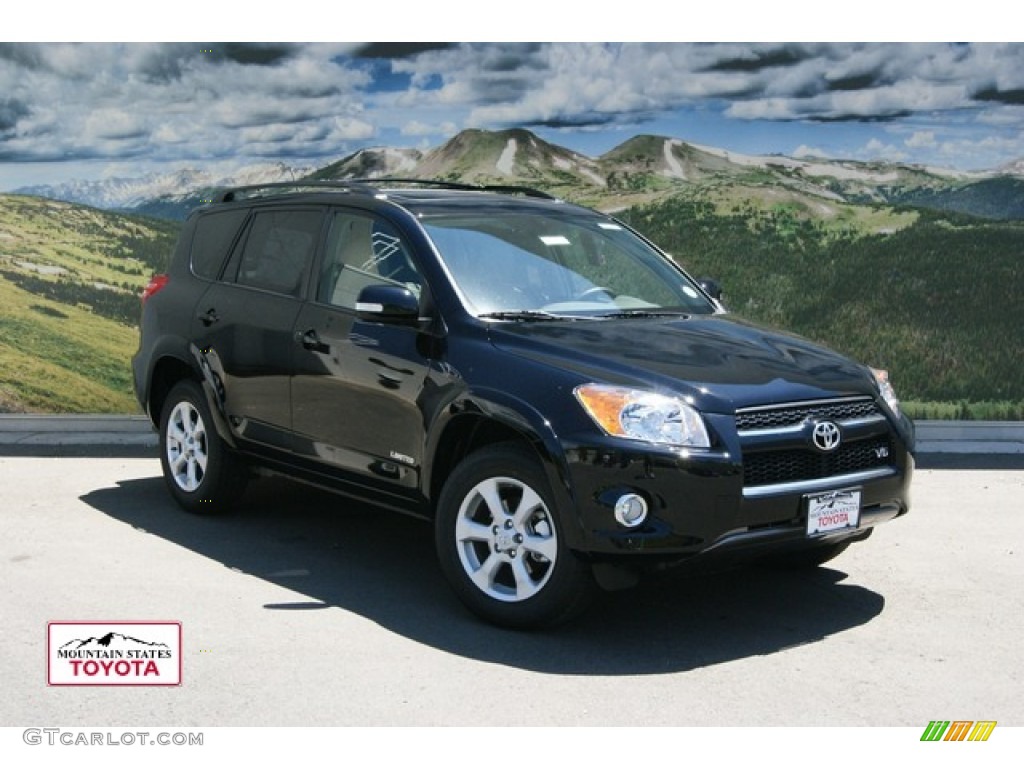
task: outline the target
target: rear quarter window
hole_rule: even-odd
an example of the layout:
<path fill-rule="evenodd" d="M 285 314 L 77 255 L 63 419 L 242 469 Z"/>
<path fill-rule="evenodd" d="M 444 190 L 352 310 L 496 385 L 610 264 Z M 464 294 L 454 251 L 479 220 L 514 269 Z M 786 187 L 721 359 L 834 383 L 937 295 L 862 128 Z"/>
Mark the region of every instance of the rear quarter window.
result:
<path fill-rule="evenodd" d="M 244 209 L 233 210 L 210 213 L 200 216 L 197 222 L 191 250 L 191 270 L 197 276 L 208 279 L 216 279 L 220 272 L 223 263 L 248 212 Z"/>

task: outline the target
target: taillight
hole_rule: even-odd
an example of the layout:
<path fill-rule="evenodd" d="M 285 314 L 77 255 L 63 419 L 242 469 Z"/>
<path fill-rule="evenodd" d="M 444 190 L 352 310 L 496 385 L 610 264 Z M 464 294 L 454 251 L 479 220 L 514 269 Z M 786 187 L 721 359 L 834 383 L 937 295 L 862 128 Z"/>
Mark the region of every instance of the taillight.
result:
<path fill-rule="evenodd" d="M 164 287 L 169 282 L 169 275 L 165 274 L 156 274 L 151 277 L 149 282 L 142 292 L 141 299 L 143 304 L 152 296 Z"/>

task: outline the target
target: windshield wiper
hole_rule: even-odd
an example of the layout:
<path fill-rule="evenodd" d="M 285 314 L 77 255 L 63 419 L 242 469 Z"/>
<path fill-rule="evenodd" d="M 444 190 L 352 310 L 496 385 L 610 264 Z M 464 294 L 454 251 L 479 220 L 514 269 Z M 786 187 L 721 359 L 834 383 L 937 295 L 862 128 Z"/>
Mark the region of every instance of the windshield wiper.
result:
<path fill-rule="evenodd" d="M 659 309 L 629 309 L 603 314 L 599 317 L 612 319 L 625 318 L 643 318 L 676 317 L 686 319 L 690 317 L 691 313 L 683 310 Z"/>
<path fill-rule="evenodd" d="M 497 311 L 479 314 L 478 318 L 488 319 L 507 320 L 530 321 L 546 321 L 572 319 L 563 316 L 539 310 L 524 310 Z"/>
<path fill-rule="evenodd" d="M 558 314 L 542 310 L 533 310 L 524 309 L 520 310 L 497 311 L 480 314 L 478 318 L 487 319 L 522 321 L 590 321 L 603 319 L 604 315 Z"/>

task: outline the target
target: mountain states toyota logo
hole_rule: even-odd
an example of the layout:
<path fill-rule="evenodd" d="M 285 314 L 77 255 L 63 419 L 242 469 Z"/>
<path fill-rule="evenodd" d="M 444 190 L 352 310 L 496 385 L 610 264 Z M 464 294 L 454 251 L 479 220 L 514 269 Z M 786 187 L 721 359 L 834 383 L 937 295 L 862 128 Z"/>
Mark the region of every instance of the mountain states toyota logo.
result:
<path fill-rule="evenodd" d="M 114 623 L 50 622 L 47 626 L 47 680 L 49 685 L 127 685 L 172 686 L 181 684 L 181 622 L 122 622 Z"/>

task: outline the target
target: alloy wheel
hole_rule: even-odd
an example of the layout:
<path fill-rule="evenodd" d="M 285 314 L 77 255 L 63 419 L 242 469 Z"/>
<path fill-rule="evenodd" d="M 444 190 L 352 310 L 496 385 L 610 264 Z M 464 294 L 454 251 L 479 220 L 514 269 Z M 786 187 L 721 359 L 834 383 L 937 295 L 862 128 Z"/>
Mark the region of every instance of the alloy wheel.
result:
<path fill-rule="evenodd" d="M 181 401 L 173 409 L 168 420 L 165 448 L 168 466 L 174 481 L 184 492 L 195 492 L 202 483 L 206 473 L 209 456 L 206 428 L 200 413 L 194 405 L 187 401 Z"/>
<path fill-rule="evenodd" d="M 467 575 L 475 586 L 488 597 L 505 602 L 517 602 L 528 600 L 542 590 L 554 571 L 558 550 L 557 535 L 544 502 L 537 492 L 521 481 L 506 476 L 484 479 L 472 488 L 460 504 L 455 530 L 459 559 Z"/>

